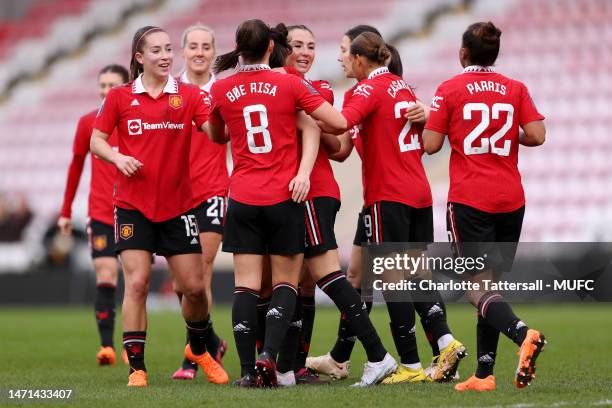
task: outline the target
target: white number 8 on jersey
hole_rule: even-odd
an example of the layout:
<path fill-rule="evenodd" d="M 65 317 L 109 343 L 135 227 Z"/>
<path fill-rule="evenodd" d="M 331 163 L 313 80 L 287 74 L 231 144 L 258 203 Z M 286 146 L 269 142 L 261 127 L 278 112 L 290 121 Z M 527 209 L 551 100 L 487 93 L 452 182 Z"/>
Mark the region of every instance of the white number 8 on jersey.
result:
<path fill-rule="evenodd" d="M 268 129 L 268 119 L 266 107 L 260 103 L 256 105 L 252 105 L 246 106 L 243 110 L 244 119 L 247 132 L 247 140 L 249 151 L 255 154 L 261 154 L 270 152 L 272 149 L 272 142 L 270 133 Z M 259 112 L 260 122 L 260 126 L 252 126 L 251 114 L 256 112 Z M 256 146 L 254 134 L 262 133 L 264 145 L 260 146 Z"/>

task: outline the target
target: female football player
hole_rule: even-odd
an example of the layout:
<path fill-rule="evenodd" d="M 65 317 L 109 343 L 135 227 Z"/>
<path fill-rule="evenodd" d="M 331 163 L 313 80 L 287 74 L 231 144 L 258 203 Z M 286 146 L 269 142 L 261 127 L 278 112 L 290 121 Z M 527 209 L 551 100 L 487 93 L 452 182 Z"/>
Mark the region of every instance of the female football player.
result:
<path fill-rule="evenodd" d="M 189 337 L 186 357 L 200 365 L 213 383 L 228 383 L 228 377 L 223 369 L 205 349 L 211 326 L 204 287 L 200 244 L 196 216 L 194 212 L 189 165 L 192 122 L 201 129 L 208 117 L 209 106 L 200 89 L 194 86 L 180 83 L 170 75 L 173 61 L 172 46 L 168 34 L 160 27 L 148 26 L 140 29 L 135 33 L 132 44 L 131 83 L 111 90 L 98 114 L 91 140 L 91 151 L 115 165 L 119 171 L 116 182 L 115 205 L 115 229 L 116 251 L 120 254 L 125 277 L 125 292 L 123 305 L 124 341 L 130 364 L 129 386 L 147 386 L 147 376 L 144 357 L 147 324 L 146 301 L 151 271 L 151 258 L 154 253 L 166 257 L 177 291 L 183 294 L 181 305 Z M 119 152 L 113 150 L 106 140 L 115 127 L 118 133 Z"/>
<path fill-rule="evenodd" d="M 348 363 L 354 345 L 353 334 L 341 319 L 338 334 L 338 338 L 331 352 L 324 356 L 309 358 L 306 366 L 329 375 L 335 379 L 340 379 L 348 376 Z M 421 321 L 431 345 L 434 356 L 434 360 L 431 366 L 424 371 L 429 378 L 435 378 L 438 382 L 447 380 L 452 369 L 445 368 L 448 364 L 443 365 L 439 364 L 439 352 L 438 341 L 442 332 L 438 329 L 438 336 L 434 335 L 433 330 L 437 319 L 445 319 L 445 306 L 438 294 L 434 293 L 438 305 L 442 310 L 442 314 L 433 319 L 429 317 L 429 310 L 431 306 L 424 302 L 415 303 L 416 310 L 421 316 Z M 367 223 L 371 232 L 371 219 L 369 215 L 360 213 L 354 243 L 352 248 L 347 277 L 355 287 L 360 291 L 361 259 L 361 243 L 368 241 L 364 219 Z M 342 66 L 348 78 L 355 78 L 349 58 L 351 43 L 357 36 L 365 32 L 379 34 L 375 28 L 367 25 L 360 25 L 348 30 L 342 40 L 340 47 L 341 53 L 338 59 Z M 359 133 L 359 129 L 356 127 L 341 136 L 342 146 L 339 152 L 330 156 L 335 160 L 344 161 L 350 154 L 354 145 L 363 162 L 362 142 Z M 386 381 L 397 382 L 401 380 L 416 381 L 428 380 L 415 362 L 415 370 L 400 369 L 393 378 Z M 414 123 L 425 123 L 427 112 L 422 103 L 417 100 L 415 105 L 409 107 L 406 111 L 405 118 Z M 391 57 L 387 64 L 390 72 L 400 77 L 402 76 L 402 64 L 396 49 L 387 44 Z M 345 101 L 349 99 L 356 86 L 345 93 Z M 451 338 L 447 337 L 440 342 L 444 347 Z M 368 309 L 371 309 L 371 302 L 367 302 Z M 447 354 L 454 349 L 449 347 Z M 365 166 L 363 172 L 365 178 Z"/>
<path fill-rule="evenodd" d="M 204 286 L 210 311 L 212 307 L 212 294 L 211 287 L 213 264 L 221 242 L 229 179 L 226 156 L 227 152 L 226 146 L 213 143 L 207 136 L 192 125 L 192 135 L 190 161 L 190 173 L 194 198 L 194 211 L 197 219 L 204 269 Z M 200 24 L 187 27 L 180 38 L 185 67 L 180 77 L 181 82 L 195 85 L 208 95 L 215 79 L 211 69 L 215 54 L 215 39 L 213 29 Z M 227 341 L 219 339 L 212 327 L 206 349 L 221 365 L 221 359 L 227 348 Z M 194 379 L 198 365 L 185 358 L 181 367 L 173 375 L 173 379 Z M 179 292 L 179 299 L 183 296 Z"/>
<path fill-rule="evenodd" d="M 235 292 L 233 314 L 234 334 L 247 386 L 251 384 L 250 377 L 256 374 L 259 386 L 277 386 L 275 358 L 293 315 L 297 294 L 296 288 L 303 259 L 304 243 L 304 208 L 301 203 L 308 194 L 310 173 L 317 155 L 319 130 L 313 123 L 302 126 L 302 158 L 298 161 L 296 107 L 334 128 L 346 126 L 346 121 L 309 83 L 294 76 L 270 71 L 268 64 L 274 45 L 274 36 L 283 31 L 284 26 L 271 29 L 260 20 L 249 20 L 242 23 L 236 31 L 236 50 L 218 57 L 215 67 L 217 72 L 235 67 L 242 58 L 238 73 L 216 83 L 211 90 L 213 103 L 209 125 L 212 139 L 221 143 L 227 142 L 225 127 L 227 123 L 235 167 L 230 179 L 230 196 L 224 233 L 223 250 L 234 253 L 235 273 Z M 376 384 L 396 369 L 396 363 L 385 350 L 367 316 L 361 310 L 361 302 L 344 277 L 332 273 L 318 281 L 319 286 L 328 293 L 353 324 L 353 328 L 364 345 L 369 359 L 359 386 Z M 265 255 L 270 255 L 273 291 L 266 317 L 266 331 L 262 354 L 254 361 L 254 339 L 257 318 L 256 305 L 262 279 L 263 260 Z M 298 121 L 313 121 L 305 115 L 299 115 Z"/>
<path fill-rule="evenodd" d="M 525 84 L 494 72 L 493 66 L 499 53 L 501 31 L 492 23 L 479 22 L 469 26 L 463 35 L 460 56 L 463 72 L 442 83 L 436 92 L 424 135 L 425 149 L 430 155 L 440 150 L 447 134 L 452 149 L 450 161 L 450 183 L 447 212 L 447 228 L 457 256 L 476 256 L 489 252 L 487 271 L 469 277 L 474 283 L 487 279 L 494 279 L 511 267 L 517 246 L 505 244 L 498 248 L 489 242 L 515 243 L 519 240 L 525 208 L 525 198 L 518 167 L 518 145 L 531 146 L 541 145 L 545 138 L 544 117 L 536 110 Z M 478 366 L 475 374 L 466 381 L 456 385 L 458 391 L 474 390 L 481 391 L 495 390 L 496 385 L 493 370 L 500 331 L 519 346 L 519 360 L 514 382 L 519 389 L 529 385 L 535 376 L 535 363 L 546 342 L 543 333 L 528 328 L 498 292 L 469 291 L 467 295 L 470 301 L 478 310 L 477 337 L 477 352 Z M 519 135 L 519 126 L 524 130 Z"/>
<path fill-rule="evenodd" d="M 102 347 L 97 354 L 98 365 L 113 365 L 116 359 L 113 338 L 115 319 L 115 294 L 118 276 L 118 264 L 115 251 L 113 220 L 113 188 L 117 168 L 91 154 L 92 165 L 88 211 L 88 232 L 93 263 L 96 276 L 96 299 L 94 304 L 95 316 Z M 73 146 L 73 154 L 68 173 L 62 209 L 57 224 L 63 234 L 70 235 L 72 230 L 71 208 L 76 193 L 86 157 L 89 152 L 89 144 L 97 111 L 97 109 L 82 116 L 79 120 Z M 98 88 L 100 96 L 103 100 L 111 89 L 129 81 L 129 73 L 122 65 L 108 65 L 101 69 L 98 75 Z M 108 141 L 113 147 L 117 146 L 117 131 L 113 131 Z"/>
<path fill-rule="evenodd" d="M 399 77 L 391 73 L 386 65 L 391 53 L 381 37 L 373 32 L 359 34 L 351 43 L 349 60 L 353 74 L 359 82 L 344 102 L 343 113 L 350 127 L 361 125 L 360 135 L 362 139 L 364 180 L 364 206 L 363 217 L 369 242 L 376 243 L 410 242 L 426 244 L 433 241 L 433 224 L 431 192 L 421 160 L 420 127 L 404 119 L 405 109 L 416 104 L 417 100 L 411 88 Z M 434 339 L 440 350 L 436 371 L 431 379 L 439 381 L 444 380 L 455 374 L 459 361 L 465 354 L 465 349 L 461 343 L 454 339 L 447 325 L 444 310 L 436 293 L 423 293 L 423 299 L 413 302 L 405 297 L 390 299 L 391 292 L 383 292 L 391 320 L 391 329 L 402 363 L 398 371 L 383 382 L 388 384 L 405 382 L 426 381 L 427 377 L 420 363 L 417 351 L 414 324 L 414 308 L 420 309 L 426 317 Z"/>

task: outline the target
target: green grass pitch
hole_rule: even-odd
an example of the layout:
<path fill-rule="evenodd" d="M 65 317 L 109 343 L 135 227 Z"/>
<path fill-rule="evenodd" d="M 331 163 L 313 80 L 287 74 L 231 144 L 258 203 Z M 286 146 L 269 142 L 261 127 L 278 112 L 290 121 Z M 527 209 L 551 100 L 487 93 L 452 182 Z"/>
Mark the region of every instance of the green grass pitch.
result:
<path fill-rule="evenodd" d="M 268 390 L 246 390 L 208 384 L 200 373 L 195 381 L 179 382 L 170 379 L 172 372 L 179 366 L 184 338 L 184 325 L 178 312 L 150 312 L 146 357 L 150 386 L 145 389 L 130 389 L 126 387 L 127 367 L 120 363 L 112 367 L 97 367 L 94 361 L 98 346 L 93 311 L 80 308 L 1 308 L 0 316 L 0 406 L 33 406 L 34 401 L 8 401 L 7 390 L 12 388 L 45 389 L 74 389 L 74 398 L 67 402 L 49 401 L 40 403 L 49 406 L 124 406 L 149 408 L 154 406 L 195 407 L 231 406 L 252 407 L 428 407 L 502 407 L 525 408 L 535 407 L 612 406 L 612 305 L 521 305 L 515 307 L 516 313 L 531 326 L 542 330 L 550 341 L 538 362 L 537 378 L 530 387 L 519 391 L 513 384 L 517 347 L 502 336 L 496 365 L 497 391 L 490 393 L 456 393 L 451 384 L 411 384 L 355 389 L 349 387 L 361 374 L 365 356 L 361 346 L 355 347 L 350 379 L 326 386 Z M 461 378 L 466 378 L 475 370 L 475 310 L 467 305 L 449 305 L 449 321 L 456 337 L 465 343 L 469 354 L 460 367 Z M 336 336 L 338 315 L 337 310 L 321 306 L 317 311 L 311 355 L 318 355 L 329 351 Z M 224 362 L 232 380 L 238 377 L 239 365 L 231 331 L 229 307 L 216 307 L 213 313 L 216 331 L 231 344 Z M 376 305 L 371 315 L 387 348 L 395 353 L 388 327 L 388 319 L 384 305 Z M 432 353 L 417 324 L 421 360 L 427 365 Z M 115 332 L 116 343 L 120 344 L 120 323 Z"/>

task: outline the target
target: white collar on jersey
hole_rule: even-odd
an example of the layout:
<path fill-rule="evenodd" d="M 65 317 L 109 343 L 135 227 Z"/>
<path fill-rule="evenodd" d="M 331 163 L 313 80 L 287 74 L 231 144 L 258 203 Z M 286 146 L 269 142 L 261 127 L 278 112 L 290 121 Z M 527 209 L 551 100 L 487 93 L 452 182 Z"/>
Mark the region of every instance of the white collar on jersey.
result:
<path fill-rule="evenodd" d="M 380 67 L 371 72 L 368 76 L 368 79 L 371 79 L 377 76 L 388 73 L 390 72 L 388 68 L 386 67 Z"/>
<path fill-rule="evenodd" d="M 163 90 L 163 93 L 174 94 L 178 93 L 178 81 L 170 75 L 169 75 L 166 83 Z M 147 92 L 142 82 L 142 74 L 140 74 L 133 83 L 132 90 L 133 93 L 136 94 L 146 93 Z"/>
<path fill-rule="evenodd" d="M 211 72 L 209 81 L 205 84 L 200 87 L 200 89 L 206 92 L 210 93 L 210 90 L 212 86 L 216 80 L 215 74 Z M 190 82 L 186 72 L 185 70 L 181 75 L 180 77 L 180 81 L 187 84 L 190 84 Z"/>
<path fill-rule="evenodd" d="M 471 66 L 469 66 L 464 68 L 463 73 L 472 72 L 494 72 L 494 68 L 495 67 L 491 66 L 469 65 Z"/>
<path fill-rule="evenodd" d="M 252 71 L 269 70 L 271 69 L 269 65 L 265 64 L 253 64 L 251 65 L 240 65 L 238 70 L 240 71 L 238 72 L 248 72 Z"/>

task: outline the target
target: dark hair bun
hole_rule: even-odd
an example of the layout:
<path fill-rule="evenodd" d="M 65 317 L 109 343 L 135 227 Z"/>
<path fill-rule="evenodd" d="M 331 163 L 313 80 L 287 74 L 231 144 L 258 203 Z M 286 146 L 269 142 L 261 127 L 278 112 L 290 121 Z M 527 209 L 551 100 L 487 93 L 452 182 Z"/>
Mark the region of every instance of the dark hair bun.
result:
<path fill-rule="evenodd" d="M 488 43 L 499 43 L 501 35 L 501 30 L 498 29 L 493 23 L 489 21 L 481 26 L 476 32 L 476 36 L 480 37 L 483 42 Z"/>

